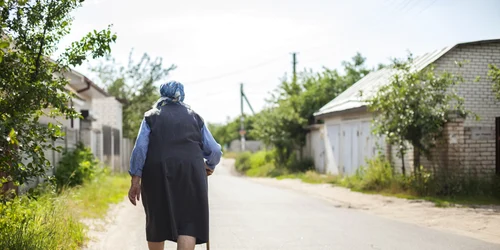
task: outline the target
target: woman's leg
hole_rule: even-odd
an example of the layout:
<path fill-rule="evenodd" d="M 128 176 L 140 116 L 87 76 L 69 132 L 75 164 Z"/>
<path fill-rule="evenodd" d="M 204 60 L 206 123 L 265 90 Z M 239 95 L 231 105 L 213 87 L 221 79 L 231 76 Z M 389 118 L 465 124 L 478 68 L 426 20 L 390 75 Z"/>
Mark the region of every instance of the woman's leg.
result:
<path fill-rule="evenodd" d="M 163 250 L 164 248 L 164 242 L 148 242 L 148 246 L 149 250 Z"/>
<path fill-rule="evenodd" d="M 196 242 L 196 238 L 191 236 L 181 235 L 180 235 L 177 240 L 177 250 L 194 250 L 195 248 Z"/>

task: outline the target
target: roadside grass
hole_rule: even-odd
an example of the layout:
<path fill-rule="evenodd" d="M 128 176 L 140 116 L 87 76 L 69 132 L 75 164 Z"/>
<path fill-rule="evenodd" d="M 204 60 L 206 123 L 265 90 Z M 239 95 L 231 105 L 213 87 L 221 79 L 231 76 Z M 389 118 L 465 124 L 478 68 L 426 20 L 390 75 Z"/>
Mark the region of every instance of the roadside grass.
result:
<path fill-rule="evenodd" d="M 223 157 L 229 159 L 236 159 L 240 154 L 241 153 L 235 152 L 223 152 Z"/>
<path fill-rule="evenodd" d="M 68 207 L 77 213 L 80 218 L 103 218 L 106 214 L 110 205 L 118 203 L 122 201 L 126 195 L 130 186 L 130 177 L 126 174 L 104 174 L 85 184 L 82 187 L 65 191 L 68 198 Z"/>
<path fill-rule="evenodd" d="M 4 250 L 29 249 L 80 249 L 88 239 L 86 235 L 87 228 L 80 220 L 87 218 L 102 218 L 106 213 L 110 204 L 122 201 L 127 192 L 129 181 L 128 175 L 124 174 L 114 175 L 103 172 L 90 181 L 84 183 L 83 185 L 56 191 L 55 186 L 49 184 L 38 187 L 32 195 L 23 195 L 0 202 L 0 249 Z"/>
<path fill-rule="evenodd" d="M 369 194 L 377 194 L 411 200 L 423 200 L 433 202 L 435 206 L 444 208 L 458 205 L 468 207 L 472 207 L 492 205 L 500 205 L 500 178 L 476 176 L 471 174 L 458 176 L 453 174 L 443 175 L 435 175 L 422 169 L 418 178 L 414 175 L 405 176 L 395 173 L 392 165 L 381 156 L 367 161 L 367 166 L 359 168 L 354 175 L 346 177 L 320 174 L 312 170 L 306 171 L 291 171 L 287 169 L 279 169 L 275 167 L 268 152 L 258 152 L 254 154 L 246 153 L 237 156 L 235 168 L 240 172 L 251 177 L 271 177 L 279 180 L 288 179 L 299 179 L 303 182 L 313 184 L 330 184 L 347 188 L 353 191 Z"/>
<path fill-rule="evenodd" d="M 275 178 L 279 180 L 286 179 L 299 179 L 304 182 L 306 183 L 315 184 L 334 184 L 339 183 L 340 179 L 338 176 L 330 175 L 326 175 L 320 174 L 315 171 L 308 171 L 304 173 L 296 173 L 280 175 Z"/>

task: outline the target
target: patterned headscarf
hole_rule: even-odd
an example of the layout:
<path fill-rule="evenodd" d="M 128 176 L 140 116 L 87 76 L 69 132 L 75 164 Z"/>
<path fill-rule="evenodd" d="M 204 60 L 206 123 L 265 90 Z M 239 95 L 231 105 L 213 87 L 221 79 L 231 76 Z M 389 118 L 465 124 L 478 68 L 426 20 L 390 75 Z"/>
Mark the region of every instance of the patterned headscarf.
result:
<path fill-rule="evenodd" d="M 158 108 L 165 105 L 174 103 L 179 104 L 183 104 L 184 99 L 185 95 L 184 90 L 182 83 L 175 81 L 169 81 L 171 82 L 161 84 L 160 87 L 160 92 L 161 96 L 159 100 L 157 101 L 155 106 Z"/>

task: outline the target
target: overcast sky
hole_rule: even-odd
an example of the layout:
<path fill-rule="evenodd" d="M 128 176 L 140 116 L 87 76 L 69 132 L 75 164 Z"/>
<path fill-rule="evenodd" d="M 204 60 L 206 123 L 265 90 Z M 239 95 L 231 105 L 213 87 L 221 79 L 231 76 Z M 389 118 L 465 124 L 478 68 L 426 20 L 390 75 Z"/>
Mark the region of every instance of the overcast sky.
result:
<path fill-rule="evenodd" d="M 385 63 L 391 58 L 405 56 L 408 50 L 417 55 L 461 42 L 500 38 L 500 0 L 281 0 L 189 0 L 175 1 L 153 0 L 85 0 L 84 7 L 75 12 L 75 20 L 71 35 L 63 41 L 63 45 L 79 38 L 90 30 L 106 28 L 108 24 L 114 24 L 113 29 L 118 35 L 117 43 L 112 46 L 112 54 L 119 62 L 126 63 L 130 49 L 134 47 L 137 58 L 146 52 L 153 57 L 162 57 L 166 66 L 173 64 L 179 66 L 166 79 L 181 81 L 185 86 L 186 102 L 209 122 L 224 122 L 229 117 L 236 117 L 240 111 L 239 84 L 243 82 L 248 98 L 256 111 L 263 108 L 269 91 L 275 89 L 283 75 L 292 71 L 292 52 L 298 52 L 298 69 L 310 68 L 319 71 L 321 67 L 340 68 L 341 61 L 348 60 L 358 51 L 366 57 L 369 66 Z M 76 69 L 92 77 L 85 65 Z"/>

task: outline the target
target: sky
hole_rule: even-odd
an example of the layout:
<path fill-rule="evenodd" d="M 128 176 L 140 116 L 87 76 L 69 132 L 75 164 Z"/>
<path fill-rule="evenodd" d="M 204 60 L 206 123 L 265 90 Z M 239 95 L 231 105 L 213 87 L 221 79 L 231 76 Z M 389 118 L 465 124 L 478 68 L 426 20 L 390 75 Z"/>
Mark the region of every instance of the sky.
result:
<path fill-rule="evenodd" d="M 166 68 L 172 64 L 177 66 L 164 81 L 175 80 L 184 83 L 186 95 L 185 101 L 208 122 L 221 123 L 240 115 L 240 83 L 244 84 L 245 92 L 256 113 L 264 107 L 269 93 L 276 88 L 285 74 L 292 75 L 292 51 L 297 53 L 297 70 L 311 69 L 319 72 L 323 67 L 341 69 L 341 61 L 348 61 L 357 51 L 367 58 L 367 66 L 372 67 L 380 63 L 389 63 L 391 58 L 404 57 L 409 50 L 416 56 L 462 42 L 500 38 L 500 0 L 306 0 L 188 0 L 176 1 L 154 0 L 86 0 L 81 8 L 74 13 L 75 18 L 71 34 L 62 41 L 61 48 L 92 30 L 105 28 L 111 23 L 118 37 L 117 42 L 112 45 L 112 56 L 116 58 L 118 63 L 127 64 L 130 50 L 134 48 L 134 54 L 137 58 L 146 52 L 152 57 L 162 57 Z M 96 62 L 89 62 L 75 69 L 97 81 L 96 77 L 87 69 Z M 250 109 L 244 106 L 245 113 L 250 114 Z"/>

